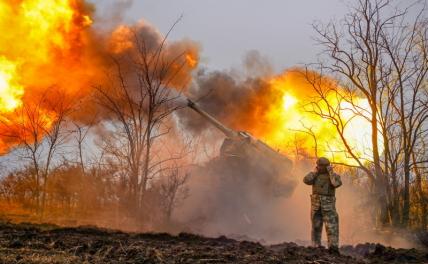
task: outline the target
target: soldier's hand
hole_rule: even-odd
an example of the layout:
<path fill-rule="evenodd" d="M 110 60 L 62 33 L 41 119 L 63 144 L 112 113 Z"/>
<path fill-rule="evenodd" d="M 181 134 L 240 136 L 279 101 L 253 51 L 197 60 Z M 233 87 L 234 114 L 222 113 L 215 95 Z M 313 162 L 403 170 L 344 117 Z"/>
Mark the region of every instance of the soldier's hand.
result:
<path fill-rule="evenodd" d="M 318 174 L 318 167 L 315 167 L 313 170 L 314 175 L 315 174 Z"/>
<path fill-rule="evenodd" d="M 332 174 L 333 172 L 333 167 L 331 166 L 327 166 L 327 170 L 329 174 Z"/>

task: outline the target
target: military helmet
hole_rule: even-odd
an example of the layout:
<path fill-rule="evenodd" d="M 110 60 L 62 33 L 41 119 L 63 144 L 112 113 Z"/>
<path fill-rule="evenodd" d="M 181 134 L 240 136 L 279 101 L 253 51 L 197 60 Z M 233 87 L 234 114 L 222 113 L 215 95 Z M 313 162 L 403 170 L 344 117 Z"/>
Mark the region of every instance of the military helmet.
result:
<path fill-rule="evenodd" d="M 326 158 L 325 157 L 321 157 L 317 160 L 316 164 L 320 166 L 328 166 L 330 165 L 330 161 Z"/>

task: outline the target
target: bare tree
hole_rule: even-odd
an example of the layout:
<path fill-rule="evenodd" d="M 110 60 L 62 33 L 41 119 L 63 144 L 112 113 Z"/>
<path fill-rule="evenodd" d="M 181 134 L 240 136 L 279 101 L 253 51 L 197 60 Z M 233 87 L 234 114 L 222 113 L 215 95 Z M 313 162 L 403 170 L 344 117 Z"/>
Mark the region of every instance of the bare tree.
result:
<path fill-rule="evenodd" d="M 344 145 L 346 151 L 366 173 L 374 187 L 373 192 L 378 198 L 380 205 L 380 217 L 382 223 L 387 223 L 391 215 L 396 223 L 399 201 L 399 179 L 398 174 L 403 166 L 404 179 L 402 224 L 407 226 L 409 218 L 409 188 L 412 165 L 412 154 L 420 138 L 425 138 L 427 113 L 427 99 L 425 87 L 427 77 L 426 20 L 423 16 L 425 7 L 421 6 L 421 11 L 415 19 L 410 18 L 408 11 L 412 6 L 401 11 L 393 6 L 393 0 L 358 0 L 339 26 L 335 23 L 331 23 L 326 26 L 316 25 L 314 27 L 319 37 L 318 41 L 324 48 L 325 59 L 320 65 L 321 71 L 326 71 L 338 80 L 340 87 L 321 90 L 320 85 L 312 80 L 311 84 L 317 88 L 320 101 L 316 101 L 312 105 L 313 112 L 331 121 L 335 125 Z M 343 134 L 347 123 L 340 119 L 340 108 L 328 102 L 327 93 L 334 93 L 337 100 L 345 102 L 357 116 L 365 117 L 371 123 L 371 134 L 372 160 L 361 161 L 361 157 L 355 154 Z M 364 109 L 355 102 L 354 98 L 363 98 L 368 101 L 369 109 Z M 328 106 L 322 109 L 318 106 L 321 101 Z"/>
<path fill-rule="evenodd" d="M 390 90 L 397 91 L 397 99 L 391 100 L 392 106 L 398 117 L 401 138 L 403 157 L 404 182 L 403 213 L 402 225 L 407 226 L 409 221 L 410 199 L 410 177 L 412 166 L 412 156 L 420 139 L 426 136 L 427 128 L 425 127 L 428 116 L 428 99 L 426 85 L 428 70 L 428 48 L 427 21 L 423 21 L 422 13 L 426 10 L 423 8 L 417 16 L 415 20 L 412 24 L 396 23 L 389 29 L 389 32 L 382 32 L 382 45 L 388 54 L 387 62 L 384 62 L 384 67 L 389 74 L 384 74 L 386 80 L 383 84 Z"/>
<path fill-rule="evenodd" d="M 184 187 L 189 177 L 188 173 L 181 174 L 181 170 L 177 166 L 168 171 L 166 176 L 162 179 L 160 183 L 159 192 L 161 199 L 161 205 L 163 209 L 165 216 L 167 222 L 171 221 L 171 217 L 174 209 L 177 205 L 181 199 L 185 199 L 187 195 L 185 187 Z M 177 196 L 181 195 L 181 197 Z"/>
<path fill-rule="evenodd" d="M 177 157 L 160 157 L 152 153 L 154 143 L 158 139 L 168 134 L 171 129 L 169 118 L 172 112 L 179 107 L 176 102 L 179 97 L 181 88 L 178 80 L 180 73 L 187 64 L 186 49 L 176 49 L 173 55 L 171 50 L 166 49 L 166 40 L 169 33 L 155 45 L 149 41 L 137 27 L 133 31 L 133 48 L 113 58 L 114 70 L 108 74 L 109 84 L 97 86 L 98 96 L 98 103 L 114 118 L 110 125 L 114 130 L 104 140 L 104 148 L 116 161 L 129 177 L 129 199 L 124 199 L 130 202 L 129 207 L 131 212 L 141 220 L 144 215 L 144 200 L 149 181 L 159 172 L 158 167 L 165 162 Z"/>
<path fill-rule="evenodd" d="M 29 159 L 32 164 L 35 182 L 35 189 L 34 196 L 36 210 L 41 219 L 43 216 L 46 199 L 46 189 L 49 173 L 57 150 L 65 141 L 67 137 L 64 128 L 66 120 L 72 109 L 71 106 L 63 96 L 55 93 L 48 89 L 41 95 L 39 99 L 31 103 L 28 103 L 14 113 L 19 121 L 9 128 L 17 143 L 21 146 L 24 153 L 24 158 Z"/>

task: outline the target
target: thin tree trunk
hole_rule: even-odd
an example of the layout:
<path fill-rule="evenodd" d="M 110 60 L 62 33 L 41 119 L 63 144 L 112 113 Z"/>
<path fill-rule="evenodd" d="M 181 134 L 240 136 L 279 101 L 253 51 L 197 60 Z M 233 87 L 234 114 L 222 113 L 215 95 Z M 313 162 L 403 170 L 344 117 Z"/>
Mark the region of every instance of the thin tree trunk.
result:
<path fill-rule="evenodd" d="M 371 105 L 372 116 L 371 117 L 371 128 L 372 136 L 371 134 L 372 142 L 373 156 L 373 160 L 375 171 L 376 178 L 375 183 L 375 191 L 378 198 L 379 208 L 379 220 L 381 225 L 384 226 L 389 222 L 388 215 L 388 206 L 386 194 L 386 183 L 384 175 L 381 166 L 380 162 L 380 158 L 378 144 L 378 126 L 377 111 L 377 107 L 376 103 Z M 375 94 L 372 99 L 375 103 Z"/>
<path fill-rule="evenodd" d="M 402 223 L 403 227 L 408 227 L 409 223 L 410 213 L 410 159 L 408 153 L 405 153 L 404 158 L 404 179 L 403 200 L 402 219 Z"/>

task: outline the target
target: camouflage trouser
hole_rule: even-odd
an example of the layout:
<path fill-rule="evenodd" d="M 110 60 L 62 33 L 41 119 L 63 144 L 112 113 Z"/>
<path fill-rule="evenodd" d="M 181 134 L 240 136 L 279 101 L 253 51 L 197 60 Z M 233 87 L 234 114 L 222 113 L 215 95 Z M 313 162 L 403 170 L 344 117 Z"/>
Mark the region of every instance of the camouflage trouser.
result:
<path fill-rule="evenodd" d="M 321 240 L 323 223 L 325 223 L 328 242 L 328 247 L 337 247 L 339 240 L 339 220 L 337 212 L 336 213 L 335 202 L 336 200 L 334 196 L 330 196 L 318 195 L 313 194 L 311 197 L 311 210 L 312 232 L 311 236 L 312 240 L 313 246 L 321 246 Z"/>

